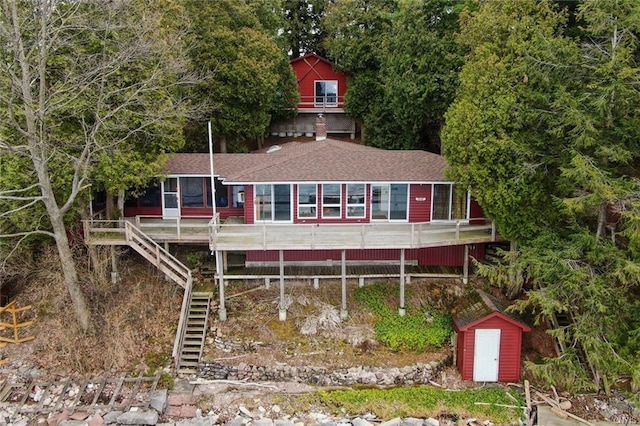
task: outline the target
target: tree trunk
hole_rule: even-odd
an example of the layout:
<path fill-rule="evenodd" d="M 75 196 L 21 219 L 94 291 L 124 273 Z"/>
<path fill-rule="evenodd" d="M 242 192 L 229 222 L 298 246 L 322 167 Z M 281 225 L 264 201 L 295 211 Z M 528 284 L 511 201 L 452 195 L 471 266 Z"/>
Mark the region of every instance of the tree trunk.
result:
<path fill-rule="evenodd" d="M 227 153 L 227 140 L 226 136 L 222 136 L 219 138 L 220 142 L 220 152 L 223 153 Z"/>
<path fill-rule="evenodd" d="M 108 220 L 113 220 L 115 216 L 114 215 L 115 206 L 114 205 L 114 199 L 112 195 L 108 190 L 106 194 L 105 207 L 105 219 Z"/>
<path fill-rule="evenodd" d="M 607 206 L 604 203 L 598 207 L 598 217 L 597 234 L 596 234 L 598 238 L 605 236 L 606 220 L 606 210 Z"/>
<path fill-rule="evenodd" d="M 518 251 L 518 247 L 517 242 L 512 240 L 510 243 L 509 272 L 509 285 L 506 292 L 506 296 L 510 299 L 514 299 L 518 296 L 522 289 L 523 281 L 522 271 L 518 266 L 516 262 L 516 252 Z"/>
<path fill-rule="evenodd" d="M 62 215 L 56 206 L 50 206 L 51 202 L 49 200 L 46 204 L 52 226 L 66 286 L 71 298 L 77 318 L 83 331 L 87 332 L 90 328 L 90 313 L 87 306 L 85 298 L 81 290 L 79 279 L 66 231 Z"/>
<path fill-rule="evenodd" d="M 117 207 L 119 214 L 118 218 L 120 219 L 124 218 L 124 212 L 125 196 L 125 192 L 124 190 L 120 190 L 118 191 L 117 202 Z"/>

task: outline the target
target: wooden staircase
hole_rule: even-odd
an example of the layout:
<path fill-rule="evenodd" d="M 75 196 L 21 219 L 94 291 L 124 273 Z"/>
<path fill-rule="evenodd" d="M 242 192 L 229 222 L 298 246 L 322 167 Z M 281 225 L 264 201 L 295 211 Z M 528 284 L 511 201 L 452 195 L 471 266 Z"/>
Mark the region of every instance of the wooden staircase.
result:
<path fill-rule="evenodd" d="M 202 352 L 206 334 L 210 302 L 212 293 L 192 293 L 193 281 L 191 270 L 129 221 L 86 221 L 84 225 L 85 240 L 88 244 L 105 245 L 127 245 L 133 249 L 152 264 L 169 278 L 183 288 L 184 292 L 180 316 L 175 338 L 172 356 L 179 372 L 197 372 L 197 366 Z"/>
<path fill-rule="evenodd" d="M 178 373 L 192 374 L 197 373 L 200 359 L 203 351 L 208 325 L 208 316 L 209 316 L 212 293 L 208 292 L 193 292 L 191 296 L 186 322 L 185 332 L 182 341 L 180 352 L 177 361 L 177 367 Z"/>

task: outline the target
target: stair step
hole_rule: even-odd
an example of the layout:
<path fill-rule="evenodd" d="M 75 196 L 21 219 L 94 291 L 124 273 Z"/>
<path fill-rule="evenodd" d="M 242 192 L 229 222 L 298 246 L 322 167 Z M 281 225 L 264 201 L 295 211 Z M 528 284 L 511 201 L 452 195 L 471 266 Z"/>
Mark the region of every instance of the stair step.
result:
<path fill-rule="evenodd" d="M 187 361 L 185 362 L 181 362 L 180 365 L 181 369 L 183 367 L 198 367 L 200 363 L 191 361 Z"/>

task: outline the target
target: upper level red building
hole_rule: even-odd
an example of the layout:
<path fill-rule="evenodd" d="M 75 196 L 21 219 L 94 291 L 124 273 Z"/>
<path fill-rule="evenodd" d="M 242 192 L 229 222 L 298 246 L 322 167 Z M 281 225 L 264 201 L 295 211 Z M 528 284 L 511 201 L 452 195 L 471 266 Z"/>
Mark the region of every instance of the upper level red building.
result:
<path fill-rule="evenodd" d="M 296 75 L 297 79 L 300 101 L 297 107 L 297 115 L 288 120 L 272 123 L 270 130 L 272 135 L 287 136 L 313 136 L 316 132 L 315 127 L 317 114 L 322 114 L 326 117 L 327 133 L 332 134 L 350 134 L 354 139 L 356 131 L 355 121 L 344 112 L 344 98 L 348 86 L 346 74 L 335 71 L 331 62 L 315 54 L 308 54 L 291 60 L 291 65 Z"/>

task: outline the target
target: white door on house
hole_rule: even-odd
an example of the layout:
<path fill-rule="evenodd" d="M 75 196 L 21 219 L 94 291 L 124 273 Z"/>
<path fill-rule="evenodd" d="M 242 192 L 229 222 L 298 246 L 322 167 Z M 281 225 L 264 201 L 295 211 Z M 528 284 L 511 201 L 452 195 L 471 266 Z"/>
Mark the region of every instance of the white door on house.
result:
<path fill-rule="evenodd" d="M 165 180 L 162 184 L 163 196 L 163 219 L 176 218 L 180 216 L 179 197 L 179 187 L 178 178 L 174 178 L 170 177 Z"/>
<path fill-rule="evenodd" d="M 499 356 L 501 329 L 475 329 L 475 338 L 474 361 L 473 380 L 480 382 L 498 382 Z"/>

